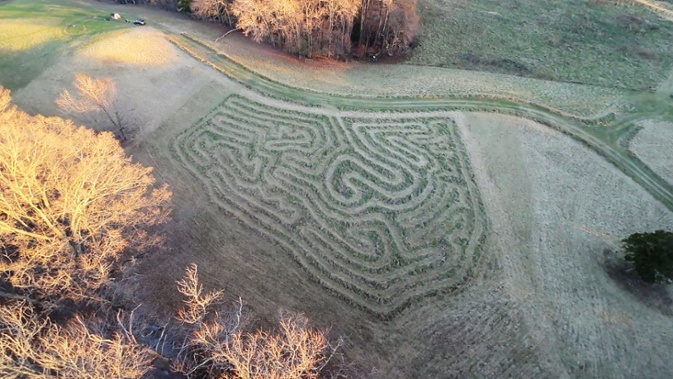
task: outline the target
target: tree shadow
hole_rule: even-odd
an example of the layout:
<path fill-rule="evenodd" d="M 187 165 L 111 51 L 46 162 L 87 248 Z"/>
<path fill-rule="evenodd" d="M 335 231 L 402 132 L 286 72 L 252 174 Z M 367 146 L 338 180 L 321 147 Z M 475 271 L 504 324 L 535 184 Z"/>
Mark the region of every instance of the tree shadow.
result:
<path fill-rule="evenodd" d="M 659 310 L 663 314 L 667 316 L 673 316 L 673 297 L 668 284 L 653 284 L 645 282 L 638 276 L 631 263 L 627 262 L 614 252 L 610 251 L 606 251 L 605 270 L 609 277 L 621 288 L 632 295 L 645 305 L 651 308 Z"/>

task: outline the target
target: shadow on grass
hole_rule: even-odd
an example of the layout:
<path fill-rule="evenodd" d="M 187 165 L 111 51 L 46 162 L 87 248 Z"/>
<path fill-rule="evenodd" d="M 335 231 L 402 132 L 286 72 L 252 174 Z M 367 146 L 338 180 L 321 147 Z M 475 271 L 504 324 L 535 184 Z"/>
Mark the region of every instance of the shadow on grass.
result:
<path fill-rule="evenodd" d="M 631 263 L 627 262 L 622 259 L 616 257 L 614 253 L 610 253 L 615 258 L 606 260 L 605 265 L 606 272 L 614 281 L 619 287 L 632 295 L 645 305 L 651 308 L 656 309 L 666 316 L 673 316 L 673 297 L 670 289 L 670 285 L 662 284 L 651 284 L 644 281 L 637 274 Z"/>

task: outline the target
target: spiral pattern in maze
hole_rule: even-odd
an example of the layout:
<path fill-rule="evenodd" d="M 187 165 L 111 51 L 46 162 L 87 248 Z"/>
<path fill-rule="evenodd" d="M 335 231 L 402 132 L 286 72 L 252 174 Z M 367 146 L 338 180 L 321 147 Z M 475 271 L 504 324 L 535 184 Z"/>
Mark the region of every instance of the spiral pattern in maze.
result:
<path fill-rule="evenodd" d="M 453 290 L 465 282 L 479 259 L 485 224 L 480 200 L 456 126 L 447 114 L 379 114 L 363 112 L 344 113 L 336 117 L 312 108 L 296 110 L 274 107 L 233 95 L 204 120 L 177 137 L 173 151 L 181 161 L 205 186 L 212 200 L 227 212 L 280 245 L 319 283 L 341 297 L 375 314 L 388 317 L 424 297 Z"/>

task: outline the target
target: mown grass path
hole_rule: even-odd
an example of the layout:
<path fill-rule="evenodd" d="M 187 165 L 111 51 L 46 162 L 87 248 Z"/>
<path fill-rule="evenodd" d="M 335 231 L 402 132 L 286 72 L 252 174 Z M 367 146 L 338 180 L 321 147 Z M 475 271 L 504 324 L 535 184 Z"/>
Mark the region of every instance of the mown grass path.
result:
<path fill-rule="evenodd" d="M 165 30 L 171 42 L 197 59 L 253 90 L 271 98 L 312 106 L 331 106 L 343 110 L 363 110 L 397 112 L 406 111 L 431 111 L 440 110 L 477 111 L 503 113 L 531 119 L 560 131 L 580 141 L 599 154 L 634 180 L 665 206 L 673 212 L 673 186 L 663 179 L 628 150 L 621 141 L 636 128 L 634 122 L 640 115 L 632 114 L 627 118 L 613 121 L 611 116 L 596 118 L 588 118 L 578 117 L 543 105 L 526 103 L 506 99 L 484 98 L 381 98 L 377 99 L 340 96 L 290 87 L 261 76 L 208 47 L 192 36 L 175 34 Z"/>

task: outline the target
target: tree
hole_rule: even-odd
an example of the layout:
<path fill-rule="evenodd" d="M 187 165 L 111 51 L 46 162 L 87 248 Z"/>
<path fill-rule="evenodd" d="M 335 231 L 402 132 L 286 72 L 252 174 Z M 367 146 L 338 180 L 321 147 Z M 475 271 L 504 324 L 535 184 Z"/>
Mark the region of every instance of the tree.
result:
<path fill-rule="evenodd" d="M 367 50 L 373 51 L 377 54 L 398 55 L 406 54 L 418 31 L 419 17 L 417 13 L 417 7 L 416 0 L 362 0 L 359 36 L 361 45 Z"/>
<path fill-rule="evenodd" d="M 190 0 L 190 9 L 194 16 L 203 19 L 211 20 L 228 24 L 231 28 L 233 24 L 230 11 L 231 0 Z"/>
<path fill-rule="evenodd" d="M 109 325 L 87 322 L 78 317 L 61 327 L 43 314 L 38 313 L 30 303 L 25 301 L 11 301 L 0 306 L 0 377 L 10 379 L 111 379 L 139 378 L 151 368 L 152 353 L 148 349 L 136 343 L 134 337 L 126 333 L 117 331 L 109 332 Z"/>
<path fill-rule="evenodd" d="M 626 261 L 633 262 L 636 271 L 643 280 L 649 283 L 659 283 L 673 280 L 673 233 L 660 230 L 649 233 L 635 233 L 622 240 L 622 245 L 626 253 L 625 256 Z"/>
<path fill-rule="evenodd" d="M 418 17 L 415 0 L 235 0 L 230 4 L 231 12 L 236 18 L 236 26 L 257 42 L 266 42 L 282 48 L 289 53 L 305 55 L 310 57 L 314 54 L 331 57 L 347 57 L 351 52 L 351 44 L 354 38 L 363 51 L 373 51 L 377 54 L 400 55 L 406 53 L 413 41 L 418 28 Z M 211 4 L 216 0 L 202 0 L 198 3 Z M 353 27 L 357 22 L 358 28 L 354 32 Z"/>
<path fill-rule="evenodd" d="M 119 133 L 119 137 L 122 141 L 126 139 L 126 130 L 128 126 L 126 121 L 118 109 L 116 101 L 117 99 L 117 91 L 115 82 L 109 78 L 97 79 L 82 73 L 76 73 L 73 84 L 77 92 L 77 96 L 73 96 L 67 89 L 62 92 L 56 101 L 57 106 L 65 113 L 74 113 L 81 114 L 93 112 L 102 112 L 112 124 L 115 130 Z"/>
<path fill-rule="evenodd" d="M 70 379 L 139 378 L 151 368 L 152 352 L 136 342 L 135 338 L 122 324 L 123 312 L 117 313 L 117 324 L 108 317 L 112 308 L 97 292 L 109 282 L 111 270 L 119 265 L 123 251 L 136 251 L 147 245 L 145 228 L 164 221 L 170 194 L 165 187 L 155 188 L 149 169 L 130 162 L 111 133 L 95 133 L 57 117 L 30 116 L 11 105 L 10 91 L 0 88 L 0 378 L 65 378 Z M 88 307 L 63 310 L 60 303 L 67 299 Z"/>
<path fill-rule="evenodd" d="M 170 195 L 166 186 L 155 187 L 151 169 L 131 162 L 110 132 L 96 133 L 57 117 L 32 116 L 18 110 L 10 104 L 8 91 L 0 90 L 0 252 L 3 258 L 0 262 L 0 284 L 12 292 L 43 301 L 66 298 L 88 301 L 108 282 L 111 271 L 121 263 L 122 253 L 139 251 L 150 242 L 147 229 L 166 220 Z"/>
<path fill-rule="evenodd" d="M 176 318 L 187 327 L 183 330 L 187 333 L 175 368 L 189 377 L 196 373 L 211 378 L 248 379 L 316 379 L 331 356 L 330 347 L 323 332 L 310 328 L 306 317 L 296 314 L 282 313 L 279 322 L 279 331 L 275 333 L 259 330 L 249 332 L 244 330 L 246 319 L 240 299 L 232 311 L 227 312 L 225 308 L 221 307 L 222 291 L 204 292 L 199 280 L 196 265 L 192 265 L 186 269 L 184 278 L 178 281 L 178 290 L 184 297 L 184 307 L 178 311 Z"/>
<path fill-rule="evenodd" d="M 170 194 L 165 186 L 156 188 L 149 169 L 130 161 L 110 132 L 96 133 L 57 117 L 31 116 L 12 106 L 9 91 L 0 87 L 0 377 L 14 379 L 63 378 L 67 379 L 140 378 L 152 368 L 152 360 L 158 356 L 142 339 L 157 330 L 150 320 L 142 320 L 146 327 L 134 328 L 133 312 L 115 311 L 109 295 L 100 290 L 110 283 L 112 268 L 119 268 L 123 252 L 140 252 L 150 243 L 146 229 L 166 220 Z M 324 333 L 309 327 L 307 319 L 300 315 L 282 315 L 277 333 L 244 330 L 247 318 L 241 299 L 232 310 L 222 306 L 223 291 L 205 292 L 198 279 L 197 266 L 191 265 L 178 283 L 178 291 L 185 296 L 184 306 L 176 313 L 176 322 L 163 325 L 160 339 L 151 343 L 154 349 L 162 352 L 167 341 L 183 341 L 176 356 L 169 356 L 175 370 L 191 377 L 243 379 L 316 379 L 332 356 Z M 74 300 L 75 306 L 63 313 L 62 299 Z"/>
<path fill-rule="evenodd" d="M 279 332 L 275 335 L 262 330 L 244 334 L 239 331 L 231 335 L 230 340 L 220 352 L 221 358 L 232 366 L 236 379 L 316 379 L 320 373 L 321 364 L 326 358 L 325 354 L 328 345 L 323 333 L 308 327 L 308 320 L 302 316 L 284 316 L 279 323 Z"/>

